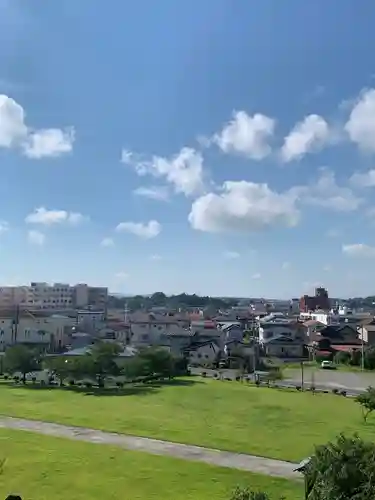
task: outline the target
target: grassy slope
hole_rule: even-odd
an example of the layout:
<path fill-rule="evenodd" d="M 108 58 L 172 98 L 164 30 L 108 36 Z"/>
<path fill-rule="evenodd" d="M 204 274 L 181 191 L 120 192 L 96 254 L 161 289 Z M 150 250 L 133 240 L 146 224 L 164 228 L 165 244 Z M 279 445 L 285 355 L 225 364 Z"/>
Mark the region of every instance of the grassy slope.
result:
<path fill-rule="evenodd" d="M 312 452 L 314 444 L 323 443 L 335 437 L 340 432 L 357 433 L 372 440 L 375 436 L 375 418 L 370 418 L 366 426 L 362 423 L 360 409 L 352 399 L 331 395 L 317 395 L 248 386 L 237 382 L 224 382 L 202 379 L 185 386 L 171 385 L 120 396 L 97 396 L 57 389 L 47 390 L 17 387 L 0 384 L 0 414 L 84 426 L 217 448 L 225 450 L 238 451 L 276 458 L 298 461 Z"/>
<path fill-rule="evenodd" d="M 0 460 L 7 458 L 0 479 L 0 498 L 5 498 L 10 492 L 21 494 L 25 500 L 62 500 L 68 498 L 76 500 L 117 500 L 123 498 L 134 500 L 143 498 L 147 499 L 178 500 L 228 499 L 236 485 L 247 486 L 257 490 L 266 490 L 275 500 L 283 494 L 289 500 L 296 500 L 302 497 L 302 483 L 291 482 L 208 465 L 188 462 L 167 457 L 159 457 L 137 452 L 130 452 L 104 445 L 98 445 L 42 436 L 22 431 L 11 431 L 0 429 Z"/>

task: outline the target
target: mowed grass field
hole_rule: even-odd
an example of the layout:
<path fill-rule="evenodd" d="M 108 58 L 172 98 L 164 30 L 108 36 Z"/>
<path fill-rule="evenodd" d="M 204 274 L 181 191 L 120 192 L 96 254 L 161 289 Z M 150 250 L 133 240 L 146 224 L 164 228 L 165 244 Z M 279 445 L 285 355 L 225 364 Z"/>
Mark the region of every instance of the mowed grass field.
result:
<path fill-rule="evenodd" d="M 358 433 L 365 438 L 375 439 L 375 417 L 370 417 L 367 424 L 363 424 L 360 409 L 353 399 L 327 394 L 312 394 L 251 386 L 237 382 L 224 382 L 191 377 L 187 380 L 152 388 L 131 388 L 123 395 L 93 395 L 61 389 L 37 389 L 0 383 L 0 414 L 88 427 L 228 450 L 293 461 L 298 461 L 312 453 L 315 444 L 325 443 L 341 432 L 348 434 Z"/>
<path fill-rule="evenodd" d="M 76 500 L 117 500 L 124 498 L 131 500 L 143 499 L 184 500 L 227 500 L 235 486 L 247 486 L 252 489 L 267 491 L 275 500 L 284 494 L 287 500 L 295 500 L 302 498 L 303 482 L 294 482 L 222 468 L 165 457 L 154 456 L 145 453 L 125 451 L 105 445 L 77 442 L 39 435 L 23 431 L 11 431 L 0 428 L 0 461 L 6 459 L 0 479 L 0 498 L 5 498 L 9 493 L 19 494 L 26 500 L 57 500 L 69 498 Z"/>

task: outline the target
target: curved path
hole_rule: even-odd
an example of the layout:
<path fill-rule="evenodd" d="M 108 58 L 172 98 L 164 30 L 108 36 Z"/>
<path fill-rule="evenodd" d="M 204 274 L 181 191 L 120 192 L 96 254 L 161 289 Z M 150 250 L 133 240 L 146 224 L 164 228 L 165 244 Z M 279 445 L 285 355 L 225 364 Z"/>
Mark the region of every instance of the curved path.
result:
<path fill-rule="evenodd" d="M 297 479 L 302 476 L 292 470 L 297 466 L 293 463 L 238 453 L 233 453 L 190 445 L 176 443 L 148 438 L 105 432 L 99 430 L 61 425 L 52 423 L 0 416 L 0 428 L 6 428 L 34 432 L 52 436 L 101 444 L 106 444 L 120 447 L 125 449 L 145 452 L 157 455 L 167 455 L 186 460 L 202 462 L 219 466 L 243 470 L 267 475 L 292 479 Z"/>

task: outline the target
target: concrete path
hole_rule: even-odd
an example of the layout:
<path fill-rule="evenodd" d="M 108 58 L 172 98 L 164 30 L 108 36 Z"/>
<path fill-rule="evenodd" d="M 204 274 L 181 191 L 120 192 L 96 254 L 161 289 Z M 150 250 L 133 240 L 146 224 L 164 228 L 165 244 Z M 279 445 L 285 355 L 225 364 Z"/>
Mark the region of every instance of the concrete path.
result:
<path fill-rule="evenodd" d="M 293 471 L 295 464 L 287 462 L 238 453 L 234 453 L 159 440 L 149 438 L 118 434 L 85 428 L 73 427 L 51 423 L 8 417 L 0 415 L 0 428 L 5 428 L 35 432 L 47 435 L 101 444 L 108 444 L 130 450 L 135 450 L 157 455 L 167 455 L 186 460 L 202 462 L 219 466 L 242 470 L 278 477 L 282 477 L 290 479 L 299 479 L 301 475 Z"/>

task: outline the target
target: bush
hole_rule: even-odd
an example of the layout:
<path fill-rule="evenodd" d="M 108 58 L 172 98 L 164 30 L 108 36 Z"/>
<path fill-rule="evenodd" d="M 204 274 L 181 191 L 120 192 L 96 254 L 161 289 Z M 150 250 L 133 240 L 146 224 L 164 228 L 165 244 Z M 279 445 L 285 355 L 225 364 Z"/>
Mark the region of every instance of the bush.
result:
<path fill-rule="evenodd" d="M 333 394 L 338 394 L 339 392 L 339 390 L 337 388 L 333 388 L 332 391 Z"/>
<path fill-rule="evenodd" d="M 123 388 L 124 384 L 123 382 L 118 381 L 117 383 L 116 381 L 116 386 L 119 388 Z"/>
<path fill-rule="evenodd" d="M 33 379 L 31 379 L 34 384 L 35 384 L 37 379 L 34 375 L 32 378 Z"/>
<path fill-rule="evenodd" d="M 258 388 L 260 385 L 260 381 L 258 378 L 255 382 L 255 384 Z"/>
<path fill-rule="evenodd" d="M 347 391 L 343 390 L 339 393 L 343 396 L 346 397 L 347 393 Z"/>
<path fill-rule="evenodd" d="M 201 373 L 202 377 L 206 377 L 207 375 L 208 374 L 204 371 Z"/>
<path fill-rule="evenodd" d="M 91 389 L 93 385 L 91 382 L 87 382 L 84 384 L 87 389 Z"/>
<path fill-rule="evenodd" d="M 302 387 L 300 386 L 296 386 L 296 390 L 299 391 L 301 391 Z"/>
<path fill-rule="evenodd" d="M 8 380 L 9 379 L 9 375 L 5 374 L 4 374 L 3 378 L 5 379 L 3 380 Z"/>
<path fill-rule="evenodd" d="M 241 377 L 240 376 L 236 376 L 235 380 L 237 381 L 241 381 Z"/>
<path fill-rule="evenodd" d="M 74 386 L 75 385 L 75 381 L 73 380 L 69 380 L 68 384 L 69 382 L 69 386 Z"/>

